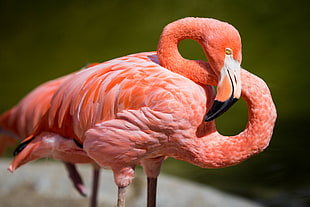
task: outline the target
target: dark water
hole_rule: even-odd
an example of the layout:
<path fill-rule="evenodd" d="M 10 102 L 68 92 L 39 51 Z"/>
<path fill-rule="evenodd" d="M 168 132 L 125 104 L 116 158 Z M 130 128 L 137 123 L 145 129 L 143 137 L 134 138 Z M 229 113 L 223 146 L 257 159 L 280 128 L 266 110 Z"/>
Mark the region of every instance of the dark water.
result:
<path fill-rule="evenodd" d="M 232 23 L 240 32 L 243 42 L 243 59 L 242 66 L 265 80 L 271 89 L 278 112 L 278 118 L 272 142 L 266 151 L 237 166 L 214 170 L 202 169 L 169 158 L 164 164 L 163 171 L 203 183 L 262 202 L 270 206 L 296 206 L 301 207 L 310 205 L 309 152 L 310 141 L 309 136 L 309 62 L 309 7 L 306 1 L 268 1 L 222 0 L 216 1 L 194 0 L 190 1 L 182 0 L 167 1 L 163 0 L 151 1 L 31 1 L 0 0 L 0 7 L 0 101 L 0 112 L 7 110 L 38 84 L 76 70 L 91 62 L 99 62 L 132 53 L 155 50 L 162 28 L 171 21 L 188 16 L 212 17 Z M 244 102 L 241 101 L 217 121 L 220 131 L 225 134 L 234 134 L 242 130 L 246 123 L 246 110 Z M 185 57 L 196 59 L 203 59 L 200 47 L 191 41 L 181 43 L 180 50 Z"/>

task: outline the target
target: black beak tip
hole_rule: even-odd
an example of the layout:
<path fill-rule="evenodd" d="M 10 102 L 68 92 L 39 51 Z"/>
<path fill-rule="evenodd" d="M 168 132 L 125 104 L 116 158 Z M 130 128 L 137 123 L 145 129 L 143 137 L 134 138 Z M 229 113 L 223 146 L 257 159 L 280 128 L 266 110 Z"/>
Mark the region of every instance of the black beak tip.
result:
<path fill-rule="evenodd" d="M 15 156 L 21 152 L 34 138 L 33 136 L 32 138 L 26 141 L 20 143 L 17 147 L 13 153 L 13 156 Z"/>
<path fill-rule="evenodd" d="M 206 115 L 204 119 L 205 122 L 207 122 L 211 121 L 215 119 L 221 115 L 229 109 L 238 99 L 236 98 L 231 97 L 226 101 L 223 102 L 215 100 L 211 108 Z"/>

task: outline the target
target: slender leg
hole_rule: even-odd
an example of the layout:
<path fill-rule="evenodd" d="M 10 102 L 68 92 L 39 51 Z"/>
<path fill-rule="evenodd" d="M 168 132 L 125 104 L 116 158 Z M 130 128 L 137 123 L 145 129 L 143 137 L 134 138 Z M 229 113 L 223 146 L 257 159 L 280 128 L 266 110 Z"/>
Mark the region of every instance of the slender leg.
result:
<path fill-rule="evenodd" d="M 69 176 L 75 188 L 82 196 L 86 196 L 86 192 L 84 184 L 82 179 L 74 164 L 66 162 L 64 162 L 66 168 Z"/>
<path fill-rule="evenodd" d="M 98 166 L 94 166 L 93 169 L 93 180 L 92 187 L 91 200 L 90 207 L 97 207 L 97 200 L 98 190 L 100 175 L 100 167 Z"/>
<path fill-rule="evenodd" d="M 125 207 L 125 203 L 126 191 L 126 187 L 118 187 L 118 196 L 117 207 Z"/>
<path fill-rule="evenodd" d="M 156 207 L 156 203 L 157 185 L 157 178 L 159 175 L 162 163 L 165 158 L 166 157 L 161 156 L 159 157 L 158 157 L 146 159 L 142 161 L 142 165 L 147 176 L 147 207 Z"/>
<path fill-rule="evenodd" d="M 148 177 L 147 180 L 147 190 L 148 188 L 147 195 L 147 207 L 156 207 L 156 201 L 157 185 L 157 178 Z"/>

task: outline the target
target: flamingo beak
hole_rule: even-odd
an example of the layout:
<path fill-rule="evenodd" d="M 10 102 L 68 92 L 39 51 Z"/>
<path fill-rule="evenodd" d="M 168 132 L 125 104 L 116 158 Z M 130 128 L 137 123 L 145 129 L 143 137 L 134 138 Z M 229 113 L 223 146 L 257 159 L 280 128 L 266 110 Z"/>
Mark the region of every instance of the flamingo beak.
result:
<path fill-rule="evenodd" d="M 14 156 L 16 156 L 11 164 L 8 169 L 10 172 L 14 172 L 16 169 L 22 165 L 27 163 L 28 162 L 38 158 L 37 156 L 33 156 L 32 153 L 37 147 L 38 147 L 39 143 L 32 143 L 32 142 L 34 139 L 35 138 L 31 136 L 27 138 L 26 139 L 26 140 L 20 144 L 14 152 Z"/>
<path fill-rule="evenodd" d="M 226 55 L 225 58 L 224 65 L 220 72 L 219 83 L 218 81 L 217 90 L 217 94 L 211 108 L 208 112 L 205 117 L 205 122 L 211 121 L 218 117 L 226 111 L 240 98 L 241 92 L 240 66 L 240 62 L 234 59 L 232 55 Z"/>

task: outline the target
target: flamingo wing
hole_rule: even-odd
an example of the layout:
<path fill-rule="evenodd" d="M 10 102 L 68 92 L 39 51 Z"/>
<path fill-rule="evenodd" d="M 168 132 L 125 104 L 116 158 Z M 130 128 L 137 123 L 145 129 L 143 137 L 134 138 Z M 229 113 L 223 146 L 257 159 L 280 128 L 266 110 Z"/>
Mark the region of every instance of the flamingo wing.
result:
<path fill-rule="evenodd" d="M 127 56 L 109 61 L 79 72 L 73 75 L 66 81 L 61 86 L 56 92 L 52 100 L 52 105 L 41 124 L 36 133 L 44 131 L 51 131 L 60 134 L 65 137 L 72 137 L 82 144 L 85 137 L 85 131 L 100 122 L 117 118 L 119 112 L 126 110 L 132 110 L 139 109 L 144 106 L 151 107 L 156 110 L 171 110 L 166 113 L 175 113 L 175 101 L 168 101 L 175 98 L 173 94 L 182 94 L 182 86 L 179 79 L 184 80 L 194 83 L 188 79 L 174 73 L 160 66 L 154 57 L 157 53 L 143 53 Z M 204 89 L 199 89 L 199 94 L 194 98 L 203 101 L 203 112 L 206 106 L 206 100 L 201 100 L 201 93 L 205 93 Z M 191 103 L 187 103 L 195 108 L 200 108 Z M 185 96 L 182 101 L 188 102 Z M 184 109 L 178 108 L 185 114 Z"/>
<path fill-rule="evenodd" d="M 27 95 L 14 107 L 8 111 L 3 114 L 0 118 L 0 126 L 6 130 L 11 132 L 20 138 L 29 136 L 42 116 L 43 116 L 50 107 L 50 102 L 55 92 L 58 88 L 69 76 L 65 76 L 45 83 L 36 88 Z"/>

